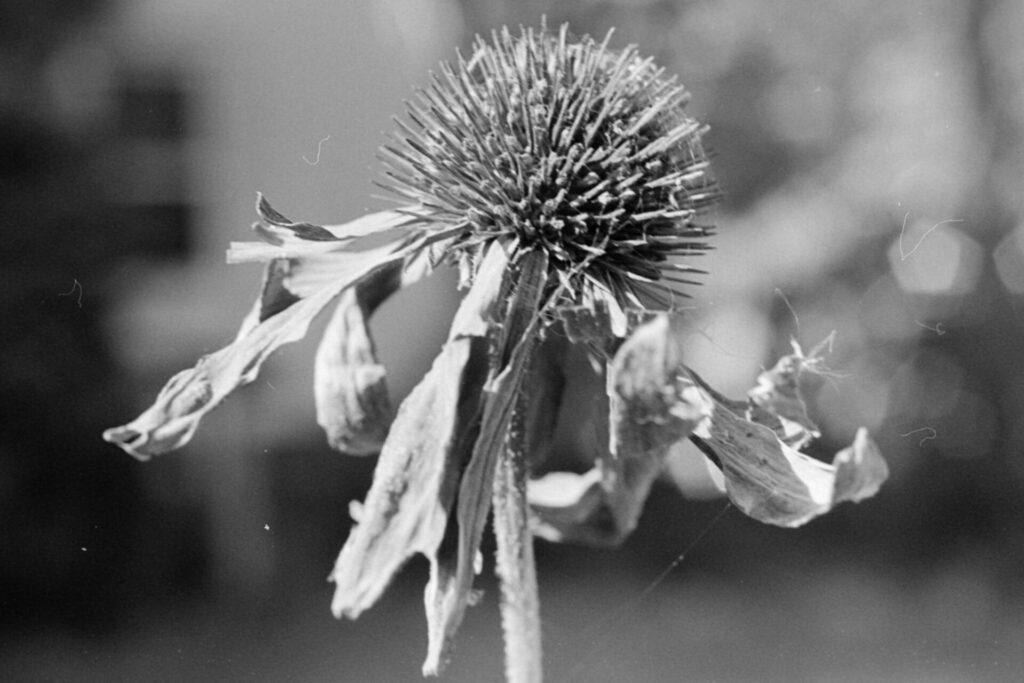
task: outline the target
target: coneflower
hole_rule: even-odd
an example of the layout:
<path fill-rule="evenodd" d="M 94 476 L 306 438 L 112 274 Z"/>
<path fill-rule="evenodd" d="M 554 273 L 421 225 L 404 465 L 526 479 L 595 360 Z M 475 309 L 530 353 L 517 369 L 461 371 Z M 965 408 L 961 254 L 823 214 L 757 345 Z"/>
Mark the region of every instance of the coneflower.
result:
<path fill-rule="evenodd" d="M 724 491 L 740 510 L 766 523 L 797 527 L 839 502 L 872 496 L 887 476 L 886 465 L 865 431 L 829 465 L 797 451 L 817 435 L 799 392 L 799 375 L 818 366 L 820 347 L 805 356 L 799 348 L 762 375 L 744 402 L 722 398 L 682 362 L 673 302 L 703 272 L 689 262 L 708 248 L 707 212 L 719 197 L 701 141 L 704 127 L 684 112 L 688 92 L 632 47 L 617 51 L 588 37 L 573 41 L 564 26 L 558 33 L 502 30 L 488 42 L 478 38 L 470 57 L 444 66 L 408 105 L 407 120 L 382 152 L 387 166 L 383 186 L 403 200 L 400 208 L 332 227 L 289 221 L 260 197 L 255 229 L 265 243 L 233 243 L 229 262 L 267 262 L 261 294 L 233 343 L 172 378 L 149 409 L 128 425 L 108 430 L 103 436 L 141 460 L 186 444 L 203 416 L 236 388 L 251 381 L 273 349 L 303 336 L 312 318 L 333 302 L 335 307 L 316 355 L 316 414 L 333 447 L 350 454 L 381 454 L 365 503 L 351 507 L 356 523 L 334 566 L 334 614 L 354 618 L 376 601 L 400 567 L 417 551 L 431 561 L 426 600 L 429 642 L 424 674 L 436 674 L 448 658 L 454 634 L 472 598 L 480 538 L 493 507 L 506 646 L 506 674 L 511 681 L 540 681 L 540 629 L 532 550 L 532 537 L 615 545 L 631 532 L 671 445 L 689 437 L 722 475 Z M 430 274 L 440 263 L 458 266 L 465 294 L 443 348 L 428 373 L 393 414 L 366 322 L 377 306 L 395 291 Z M 531 478 L 550 452 L 565 380 L 563 360 L 571 345 L 581 345 L 606 381 L 607 441 L 594 453 L 595 469 L 582 475 L 557 472 Z"/>

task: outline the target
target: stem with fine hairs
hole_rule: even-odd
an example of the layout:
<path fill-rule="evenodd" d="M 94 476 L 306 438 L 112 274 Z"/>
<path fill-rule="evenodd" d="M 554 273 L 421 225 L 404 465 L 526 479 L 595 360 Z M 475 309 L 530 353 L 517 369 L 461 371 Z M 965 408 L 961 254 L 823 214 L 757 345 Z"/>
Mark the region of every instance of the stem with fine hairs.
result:
<path fill-rule="evenodd" d="M 501 610 L 505 649 L 505 670 L 507 683 L 539 683 L 542 679 L 542 655 L 538 589 L 526 493 L 527 466 L 525 448 L 525 434 L 522 422 L 522 408 L 527 392 L 523 391 L 519 396 L 504 450 L 499 457 L 496 468 L 493 495 L 494 525 L 497 543 L 497 572 L 501 587 Z"/>

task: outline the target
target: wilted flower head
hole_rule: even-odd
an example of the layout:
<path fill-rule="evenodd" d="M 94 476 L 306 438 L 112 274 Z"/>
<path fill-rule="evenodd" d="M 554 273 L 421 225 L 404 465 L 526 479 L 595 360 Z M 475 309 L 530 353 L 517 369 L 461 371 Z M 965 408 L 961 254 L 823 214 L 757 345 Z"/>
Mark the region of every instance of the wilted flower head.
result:
<path fill-rule="evenodd" d="M 645 498 L 672 445 L 688 437 L 702 449 L 736 507 L 758 520 L 784 526 L 800 525 L 840 502 L 873 495 L 887 475 L 886 465 L 865 431 L 829 465 L 798 452 L 817 434 L 799 394 L 800 373 L 818 367 L 821 347 L 805 356 L 799 347 L 762 376 L 745 401 L 724 399 L 683 363 L 672 297 L 697 269 L 679 259 L 701 254 L 712 231 L 702 223 L 717 194 L 701 144 L 702 126 L 684 113 L 687 92 L 631 47 L 617 52 L 589 38 L 571 40 L 565 27 L 559 32 L 502 32 L 448 66 L 408 105 L 410 121 L 384 150 L 389 187 L 405 204 L 337 227 L 289 221 L 260 197 L 255 230 L 265 243 L 233 243 L 229 262 L 267 262 L 262 291 L 233 343 L 172 378 L 149 409 L 128 425 L 108 430 L 104 437 L 142 460 L 188 443 L 201 418 L 236 388 L 253 380 L 266 357 L 280 345 L 303 337 L 312 318 L 333 302 L 335 307 L 316 355 L 316 415 L 333 446 L 349 454 L 380 454 L 371 489 L 362 505 L 353 505 L 354 526 L 333 570 L 335 615 L 354 617 L 373 604 L 405 561 L 418 551 L 432 563 L 425 599 L 430 640 L 424 671 L 433 674 L 442 666 L 472 592 L 480 540 L 493 498 L 502 584 L 517 582 L 515 564 L 532 566 L 529 536 L 616 545 L 635 527 Z M 366 322 L 378 305 L 395 291 L 426 276 L 442 262 L 457 265 L 466 291 L 447 340 L 429 372 L 393 414 Z M 563 393 L 566 352 L 581 344 L 606 380 L 606 438 L 594 454 L 594 470 L 581 475 L 553 471 L 527 483 L 527 472 L 549 456 Z"/>
<path fill-rule="evenodd" d="M 384 148 L 392 191 L 421 207 L 421 216 L 438 223 L 466 226 L 449 247 L 470 280 L 484 246 L 499 238 L 516 250 L 541 250 L 546 256 L 554 286 L 563 286 L 562 300 L 578 303 L 612 295 L 612 299 L 641 307 L 639 293 L 664 302 L 680 272 L 701 272 L 669 258 L 700 253 L 710 232 L 700 220 L 718 196 L 701 143 L 702 125 L 684 113 L 688 92 L 631 47 L 617 53 L 590 38 L 570 43 L 565 26 L 557 35 L 527 31 L 515 38 L 507 30 L 494 36 L 492 45 L 478 39 L 470 59 L 442 66 L 440 75 L 407 106 L 411 125 L 400 122 L 402 133 Z"/>

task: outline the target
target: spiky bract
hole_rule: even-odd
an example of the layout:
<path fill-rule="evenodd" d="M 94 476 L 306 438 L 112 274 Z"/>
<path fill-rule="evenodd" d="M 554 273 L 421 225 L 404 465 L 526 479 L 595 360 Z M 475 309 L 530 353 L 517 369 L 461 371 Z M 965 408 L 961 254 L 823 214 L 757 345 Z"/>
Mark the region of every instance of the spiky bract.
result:
<path fill-rule="evenodd" d="M 425 219 L 465 228 L 451 252 L 471 279 L 480 246 L 498 237 L 509 237 L 517 250 L 540 248 L 547 252 L 552 284 L 561 284 L 565 299 L 578 302 L 597 288 L 626 304 L 670 300 L 674 283 L 690 283 L 685 274 L 704 272 L 669 257 L 701 254 L 712 231 L 701 220 L 718 195 L 701 142 L 704 126 L 683 112 L 690 94 L 647 58 L 641 58 L 632 46 L 617 52 L 589 37 L 571 41 L 564 26 L 558 34 L 528 29 L 513 37 L 507 30 L 494 34 L 490 43 L 478 38 L 468 61 L 459 55 L 454 64 L 445 64 L 407 108 L 411 124 L 398 121 L 402 132 L 383 148 L 388 188 L 419 206 Z"/>

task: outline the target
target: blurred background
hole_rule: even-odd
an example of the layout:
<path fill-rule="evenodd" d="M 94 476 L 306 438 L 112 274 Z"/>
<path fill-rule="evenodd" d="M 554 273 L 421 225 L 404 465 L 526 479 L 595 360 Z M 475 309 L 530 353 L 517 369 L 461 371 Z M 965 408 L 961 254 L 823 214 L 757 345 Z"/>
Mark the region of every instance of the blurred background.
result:
<path fill-rule="evenodd" d="M 257 189 L 291 218 L 334 224 L 389 205 L 374 197 L 375 151 L 416 84 L 476 33 L 507 25 L 571 22 L 574 32 L 601 35 L 616 26 L 613 45 L 637 43 L 693 91 L 691 113 L 712 126 L 708 141 L 725 195 L 708 284 L 696 292 L 686 346 L 690 364 L 720 389 L 737 397 L 797 338 L 807 348 L 836 330 L 831 376 L 807 384 L 811 411 L 825 435 L 814 453 L 828 459 L 865 424 L 886 454 L 893 476 L 876 499 L 839 509 L 797 531 L 762 527 L 709 495 L 690 454 L 677 452 L 635 535 L 616 552 L 538 544 L 547 672 L 552 681 L 1015 681 L 1024 663 L 1024 216 L 1024 4 L 1016 0 L 779 0 L 527 0 L 309 0 L 1 0 L 0 5 L 0 191 L 5 249 L 0 250 L 0 678 L 13 681 L 417 681 L 427 636 L 421 605 L 427 563 L 413 560 L 379 605 L 354 624 L 332 619 L 327 574 L 348 532 L 348 502 L 366 494 L 374 461 L 333 454 L 316 426 L 311 389 L 313 342 L 290 345 L 275 355 L 258 380 L 209 416 L 184 450 L 141 465 L 100 439 L 102 429 L 126 422 L 147 406 L 169 375 L 230 341 L 258 286 L 259 267 L 223 265 L 228 241 L 248 239 Z M 394 398 L 406 394 L 437 352 L 455 304 L 454 278 L 444 273 L 387 305 L 373 322 Z M 489 567 L 480 581 L 486 598 L 467 615 L 447 680 L 498 681 L 502 664 L 496 590 Z M 686 558 L 658 585 L 651 583 L 687 548 Z"/>

